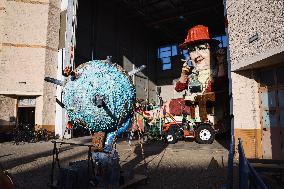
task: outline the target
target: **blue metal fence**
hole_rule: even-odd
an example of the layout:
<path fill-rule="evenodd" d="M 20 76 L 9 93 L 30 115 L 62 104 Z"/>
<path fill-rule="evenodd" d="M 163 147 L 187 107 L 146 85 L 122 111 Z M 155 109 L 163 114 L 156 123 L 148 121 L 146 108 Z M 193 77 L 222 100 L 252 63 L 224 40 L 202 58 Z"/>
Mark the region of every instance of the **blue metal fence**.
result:
<path fill-rule="evenodd" d="M 241 140 L 239 137 L 238 149 L 239 155 L 239 188 L 242 189 L 268 189 L 268 188 L 255 170 L 250 164 L 246 158 L 244 152 Z"/>
<path fill-rule="evenodd" d="M 238 146 L 239 158 L 239 189 L 268 189 L 268 188 L 255 170 L 250 164 L 248 160 L 246 159 L 243 148 L 241 139 L 239 138 Z M 234 168 L 233 163 L 234 165 L 235 145 L 235 140 L 233 135 L 230 142 L 230 147 L 228 157 L 228 174 L 227 172 L 228 177 L 227 178 L 226 189 L 230 189 L 234 188 L 234 182 L 233 176 Z"/>

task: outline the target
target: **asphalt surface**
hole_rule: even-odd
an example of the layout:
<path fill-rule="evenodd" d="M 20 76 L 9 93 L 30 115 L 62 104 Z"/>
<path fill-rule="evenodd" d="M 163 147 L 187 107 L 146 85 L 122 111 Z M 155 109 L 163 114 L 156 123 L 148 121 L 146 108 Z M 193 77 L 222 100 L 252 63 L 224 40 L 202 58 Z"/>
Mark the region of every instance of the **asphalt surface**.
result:
<path fill-rule="evenodd" d="M 212 144 L 198 144 L 194 142 L 184 141 L 180 141 L 172 146 L 159 141 L 143 144 L 144 158 L 143 157 L 141 147 L 139 141 L 132 141 L 131 144 L 127 141 L 121 140 L 117 142 L 117 148 L 120 158 L 120 164 L 124 170 L 130 170 L 136 173 L 148 175 L 147 183 L 139 183 L 130 187 L 131 188 L 147 189 L 158 188 L 168 189 L 191 188 L 205 188 L 214 189 L 220 188 L 226 184 L 227 165 L 228 153 L 226 142 L 223 141 L 219 142 L 216 141 Z M 0 143 L 0 165 L 12 175 L 19 189 L 42 189 L 49 188 L 50 177 L 52 161 L 52 156 L 53 144 L 50 142 L 26 143 L 16 145 L 11 142 Z M 68 145 L 61 145 L 59 156 L 61 167 L 68 166 L 69 162 L 83 160 L 87 159 L 88 148 Z M 71 142 L 89 144 L 90 140 L 88 136 L 64 141 Z"/>

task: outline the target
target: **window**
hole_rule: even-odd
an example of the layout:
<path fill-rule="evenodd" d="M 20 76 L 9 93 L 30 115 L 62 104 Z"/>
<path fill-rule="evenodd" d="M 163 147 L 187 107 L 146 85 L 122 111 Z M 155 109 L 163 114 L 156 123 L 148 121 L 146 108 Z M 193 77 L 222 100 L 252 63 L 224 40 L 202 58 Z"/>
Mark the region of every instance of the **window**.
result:
<path fill-rule="evenodd" d="M 217 36 L 212 39 L 215 39 L 220 41 L 219 47 L 227 47 L 227 36 L 225 35 L 221 35 L 223 36 Z"/>
<path fill-rule="evenodd" d="M 266 86 L 270 87 L 275 85 L 274 70 L 272 69 L 268 70 L 265 70 L 261 71 L 259 75 L 260 77 L 260 86 L 264 87 Z"/>
<path fill-rule="evenodd" d="M 284 67 L 281 67 L 277 69 L 277 81 L 279 85 L 282 84 L 280 85 L 284 85 Z"/>
<path fill-rule="evenodd" d="M 169 46 L 165 46 L 158 48 L 158 55 L 157 57 L 161 60 L 162 64 L 162 70 L 167 70 L 171 69 L 171 57 L 177 55 L 178 53 L 177 45 L 167 45 Z"/>
<path fill-rule="evenodd" d="M 188 49 L 185 49 L 181 51 L 182 55 L 183 55 L 183 59 L 188 59 L 189 58 L 189 54 Z"/>

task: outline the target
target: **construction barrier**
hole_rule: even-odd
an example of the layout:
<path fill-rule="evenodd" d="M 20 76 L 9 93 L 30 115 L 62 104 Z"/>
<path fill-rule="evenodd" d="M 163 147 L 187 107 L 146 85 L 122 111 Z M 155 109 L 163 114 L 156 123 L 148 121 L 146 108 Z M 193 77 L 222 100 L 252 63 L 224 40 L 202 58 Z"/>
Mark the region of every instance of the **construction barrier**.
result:
<path fill-rule="evenodd" d="M 238 149 L 239 155 L 239 188 L 242 189 L 268 189 L 268 188 L 255 170 L 250 164 L 246 158 L 244 152 L 241 140 L 239 137 Z"/>
<path fill-rule="evenodd" d="M 251 165 L 247 159 L 246 159 L 241 139 L 239 138 L 238 146 L 239 160 L 239 189 L 268 189 L 264 182 L 259 175 Z M 234 174 L 233 176 L 234 169 L 234 165 L 235 145 L 235 141 L 234 136 L 231 136 L 230 147 L 228 157 L 228 167 L 227 180 L 226 187 L 223 188 L 230 189 L 234 188 Z"/>

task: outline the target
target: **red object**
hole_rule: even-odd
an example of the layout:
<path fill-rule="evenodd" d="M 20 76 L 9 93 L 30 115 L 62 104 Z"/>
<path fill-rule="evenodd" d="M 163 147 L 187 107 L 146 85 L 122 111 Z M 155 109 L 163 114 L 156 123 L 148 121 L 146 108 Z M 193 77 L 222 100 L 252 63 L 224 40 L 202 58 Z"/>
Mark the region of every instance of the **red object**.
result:
<path fill-rule="evenodd" d="M 70 52 L 70 57 L 72 63 L 74 59 L 74 47 L 71 47 Z"/>
<path fill-rule="evenodd" d="M 9 174 L 4 171 L 1 170 L 0 173 L 0 188 L 7 189 L 14 189 L 16 188 L 14 183 L 13 180 Z"/>
<path fill-rule="evenodd" d="M 186 89 L 188 88 L 188 82 L 186 83 L 181 83 L 179 80 L 176 84 L 175 89 L 177 92 L 181 92 Z"/>
<path fill-rule="evenodd" d="M 185 105 L 185 100 L 183 98 L 179 98 L 177 99 L 172 99 L 169 104 L 169 113 L 176 116 L 180 116 L 184 114 L 189 115 L 190 115 L 190 107 Z"/>
<path fill-rule="evenodd" d="M 176 84 L 175 89 L 177 92 L 182 92 L 182 91 L 187 89 L 188 87 L 188 83 L 181 83 L 179 80 Z M 207 88 L 206 86 L 205 92 L 213 92 L 212 83 L 211 81 L 208 81 Z M 218 81 L 218 85 L 220 85 L 219 83 Z M 223 82 L 222 80 L 221 84 Z"/>
<path fill-rule="evenodd" d="M 207 86 L 205 90 L 205 92 L 213 92 L 212 88 L 212 84 L 211 80 L 209 80 Z"/>
<path fill-rule="evenodd" d="M 72 124 L 70 120 L 69 122 L 68 120 L 66 128 L 69 129 L 73 128 L 72 127 Z"/>
<path fill-rule="evenodd" d="M 145 116 L 149 116 L 147 117 L 151 116 L 151 114 L 146 112 L 147 111 L 142 111 L 144 117 Z"/>
<path fill-rule="evenodd" d="M 184 134 L 184 138 L 195 138 L 195 131 L 190 131 L 187 129 L 185 129 L 183 130 Z"/>
<path fill-rule="evenodd" d="M 174 121 L 173 122 L 165 123 L 163 126 L 163 132 L 168 132 L 171 125 L 175 125 L 180 124 L 182 123 L 178 123 Z"/>
<path fill-rule="evenodd" d="M 192 45 L 197 43 L 200 42 L 208 42 L 212 43 L 219 44 L 219 41 L 214 39 L 210 39 L 209 34 L 208 27 L 202 25 L 198 25 L 189 29 L 188 32 L 187 36 L 183 44 L 180 45 L 180 48 L 185 49 L 188 45 Z"/>

